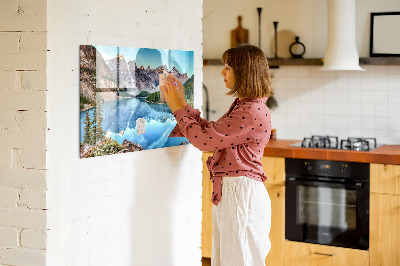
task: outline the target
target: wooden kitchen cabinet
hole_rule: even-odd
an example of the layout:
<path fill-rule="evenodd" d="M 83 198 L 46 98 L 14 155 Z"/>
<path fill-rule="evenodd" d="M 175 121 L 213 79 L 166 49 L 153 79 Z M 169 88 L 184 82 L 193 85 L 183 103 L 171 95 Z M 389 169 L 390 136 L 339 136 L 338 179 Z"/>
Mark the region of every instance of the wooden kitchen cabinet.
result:
<path fill-rule="evenodd" d="M 266 259 L 266 266 L 270 266 L 283 265 L 284 236 L 285 234 L 285 187 L 284 188 L 285 180 L 285 158 L 281 157 L 276 157 L 264 156 L 262 159 L 263 168 L 268 178 L 265 183 L 271 202 L 271 230 L 269 235 L 271 243 L 271 249 Z"/>
<path fill-rule="evenodd" d="M 400 196 L 396 195 L 391 195 L 377 194 L 373 193 L 370 197 L 370 254 L 371 266 L 385 266 L 400 265 Z"/>
<path fill-rule="evenodd" d="M 271 185 L 265 184 L 271 201 L 271 228 L 269 236 L 271 243 L 271 249 L 268 254 L 266 258 L 266 266 L 272 266 L 283 265 L 284 238 L 285 232 L 285 224 L 284 220 L 285 216 L 284 209 L 285 211 L 285 193 L 285 187 L 283 186 Z"/>
<path fill-rule="evenodd" d="M 201 245 L 202 251 L 202 257 L 211 258 L 212 252 L 212 207 L 213 205 L 211 201 L 212 191 L 212 183 L 210 180 L 210 175 L 206 163 L 208 157 L 214 154 L 210 152 L 204 152 L 202 157 L 203 165 L 203 179 L 202 184 L 203 188 L 202 197 L 202 233 L 201 238 L 202 247 Z"/>
<path fill-rule="evenodd" d="M 400 165 L 382 164 L 378 164 L 370 163 L 370 189 L 371 193 L 380 193 L 385 194 L 400 195 Z"/>
<path fill-rule="evenodd" d="M 329 246 L 312 244 L 299 242 L 289 241 L 286 240 L 284 244 L 285 248 L 284 249 L 285 256 L 284 263 L 285 266 L 356 266 L 364 266 L 369 265 L 369 255 L 368 251 L 353 249 Z"/>
<path fill-rule="evenodd" d="M 370 266 L 383 266 L 400 265 L 400 183 L 400 165 L 378 164 L 370 164 L 371 170 L 370 175 L 371 183 L 370 206 Z"/>

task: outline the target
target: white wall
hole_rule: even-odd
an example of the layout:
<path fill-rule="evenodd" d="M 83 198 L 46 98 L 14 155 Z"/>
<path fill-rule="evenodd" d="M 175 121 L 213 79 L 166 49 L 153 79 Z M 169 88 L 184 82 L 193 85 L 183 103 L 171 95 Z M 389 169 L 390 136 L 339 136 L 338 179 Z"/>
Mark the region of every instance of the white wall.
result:
<path fill-rule="evenodd" d="M 230 31 L 237 27 L 237 17 L 242 15 L 242 26 L 249 30 L 249 44 L 258 45 L 258 7 L 262 7 L 261 20 L 261 47 L 267 57 L 273 56 L 274 34 L 274 30 L 273 21 L 279 21 L 277 31 L 290 31 L 295 35 L 300 37 L 300 41 L 306 46 L 306 52 L 304 56 L 307 58 L 320 58 L 324 56 L 327 39 L 327 0 L 283 0 L 279 1 L 269 0 L 255 0 L 251 1 L 231 0 L 222 0 L 218 1 L 210 0 L 204 0 L 203 36 L 204 50 L 204 58 L 220 58 L 222 53 L 230 46 Z M 370 12 L 377 12 L 400 11 L 400 2 L 397 0 L 384 0 L 380 1 L 372 0 L 356 0 L 356 39 L 357 47 L 360 57 L 369 57 Z M 291 44 L 285 38 L 278 40 Z M 291 34 L 285 34 L 282 36 L 287 36 Z M 279 53 L 281 48 L 277 48 Z"/>
<path fill-rule="evenodd" d="M 79 159 L 79 44 L 195 50 L 195 104 L 198 108 L 201 104 L 202 64 L 202 0 L 162 0 L 152 1 L 128 0 L 48 0 L 48 69 L 48 149 L 48 201 L 49 215 L 48 252 L 47 265 L 68 266 L 77 265 L 201 265 L 201 191 L 202 172 L 201 153 L 189 145 L 110 156 L 85 159 Z"/>
<path fill-rule="evenodd" d="M 0 1 L 0 8 L 0 172 L 0 265 L 44 265 L 46 258 L 46 140 L 46 0 L 39 0 L 33 5 L 28 1 Z"/>
<path fill-rule="evenodd" d="M 336 135 L 340 138 L 355 137 L 376 137 L 380 144 L 400 144 L 400 66 L 388 66 L 368 65 L 365 72 L 340 71 L 336 72 L 321 72 L 318 66 L 282 66 L 271 71 L 273 75 L 273 87 L 279 107 L 272 111 L 272 124 L 277 130 L 278 139 L 299 139 L 319 134 L 328 135 Z M 204 39 L 204 58 L 220 58 L 223 51 L 230 47 L 229 31 L 236 27 L 236 16 L 243 15 L 243 27 L 250 29 L 250 43 L 257 45 L 258 17 L 256 7 L 263 7 L 263 17 L 262 48 L 267 56 L 272 56 L 272 51 L 268 45 L 273 38 L 273 30 L 272 21 L 279 20 L 278 30 L 290 29 L 300 36 L 307 48 L 306 57 L 323 57 L 326 45 L 326 23 L 327 1 L 269 1 L 250 2 L 234 1 L 215 1 L 205 0 L 203 25 Z M 357 0 L 357 8 L 357 47 L 361 57 L 369 57 L 369 12 L 400 11 L 400 1 L 386 0 L 377 2 L 371 0 L 365 1 Z M 232 98 L 225 96 L 226 90 L 220 74 L 222 66 L 204 66 L 204 82 L 210 93 L 210 109 L 217 111 L 210 114 L 210 120 L 216 120 L 225 112 L 232 102 Z M 233 6 L 231 11 L 226 6 Z"/>

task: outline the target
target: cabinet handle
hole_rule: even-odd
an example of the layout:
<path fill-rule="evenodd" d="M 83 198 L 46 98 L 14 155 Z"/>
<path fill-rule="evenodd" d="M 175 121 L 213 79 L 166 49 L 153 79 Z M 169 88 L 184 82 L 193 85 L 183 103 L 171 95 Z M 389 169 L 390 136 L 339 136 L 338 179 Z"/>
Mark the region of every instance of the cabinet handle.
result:
<path fill-rule="evenodd" d="M 318 255 L 331 256 L 335 256 L 335 254 L 330 254 L 324 253 L 314 252 L 314 254 Z"/>

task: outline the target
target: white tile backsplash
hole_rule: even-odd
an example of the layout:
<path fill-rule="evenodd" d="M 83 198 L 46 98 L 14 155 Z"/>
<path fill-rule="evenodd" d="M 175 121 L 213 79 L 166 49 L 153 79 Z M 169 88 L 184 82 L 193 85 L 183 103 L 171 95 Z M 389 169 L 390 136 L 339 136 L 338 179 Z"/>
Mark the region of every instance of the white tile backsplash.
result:
<path fill-rule="evenodd" d="M 277 137 L 281 139 L 299 139 L 312 135 L 336 135 L 340 138 L 355 137 L 376 137 L 378 142 L 384 144 L 400 144 L 400 66 L 384 65 L 380 66 L 372 65 L 364 65 L 365 71 L 320 71 L 318 66 L 282 66 L 278 69 L 271 70 L 273 77 L 272 84 L 278 104 L 278 108 L 272 110 L 272 127 L 277 129 Z M 216 106 L 229 106 L 233 99 L 225 96 L 218 91 L 226 92 L 221 82 L 216 82 L 220 77 L 209 76 L 206 65 L 204 73 L 204 84 L 210 88 L 210 109 L 218 109 L 217 113 L 212 115 L 217 119 L 227 110 Z M 213 96 L 221 95 L 217 101 Z"/>

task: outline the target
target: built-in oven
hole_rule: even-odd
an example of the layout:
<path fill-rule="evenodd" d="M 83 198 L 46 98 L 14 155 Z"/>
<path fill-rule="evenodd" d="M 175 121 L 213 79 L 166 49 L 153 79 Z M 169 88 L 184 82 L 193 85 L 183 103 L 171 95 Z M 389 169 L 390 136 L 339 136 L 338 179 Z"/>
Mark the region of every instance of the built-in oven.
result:
<path fill-rule="evenodd" d="M 312 243 L 367 250 L 369 245 L 369 164 L 365 163 L 299 159 L 293 159 L 287 158 L 285 162 L 286 175 L 285 216 L 285 236 L 288 240 Z"/>

